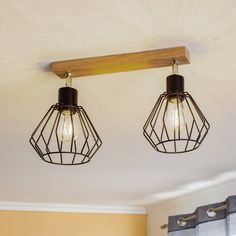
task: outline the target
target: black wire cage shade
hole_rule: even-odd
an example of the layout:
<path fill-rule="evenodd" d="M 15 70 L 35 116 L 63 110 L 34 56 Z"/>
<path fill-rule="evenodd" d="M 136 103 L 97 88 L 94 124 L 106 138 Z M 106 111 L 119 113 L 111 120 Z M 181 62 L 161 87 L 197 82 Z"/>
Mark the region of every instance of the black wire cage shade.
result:
<path fill-rule="evenodd" d="M 143 128 L 143 133 L 145 137 L 155 150 L 164 153 L 182 153 L 194 150 L 198 148 L 204 139 L 208 132 L 210 125 L 194 100 L 190 94 L 184 91 L 184 77 L 177 74 L 173 74 L 167 77 L 167 91 L 160 95 L 145 124 Z"/>
<path fill-rule="evenodd" d="M 70 87 L 64 87 L 59 89 L 59 96 L 58 103 L 51 106 L 31 136 L 30 141 L 31 144 L 42 160 L 49 163 L 61 165 L 78 165 L 88 163 L 92 158 L 102 144 L 101 140 L 93 125 L 83 107 L 77 105 L 77 90 Z"/>

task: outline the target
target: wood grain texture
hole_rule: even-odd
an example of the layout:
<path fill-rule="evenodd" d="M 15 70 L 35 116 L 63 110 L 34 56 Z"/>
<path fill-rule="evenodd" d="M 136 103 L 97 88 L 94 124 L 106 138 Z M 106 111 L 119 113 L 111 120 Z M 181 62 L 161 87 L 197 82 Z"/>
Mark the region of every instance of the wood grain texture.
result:
<path fill-rule="evenodd" d="M 61 78 L 64 79 L 66 73 L 70 72 L 72 75 L 72 77 L 78 77 L 95 75 L 102 74 L 131 71 L 162 67 L 171 66 L 173 60 L 175 59 L 179 60 L 179 64 L 190 64 L 190 58 L 189 53 L 186 47 L 183 46 L 179 47 L 161 49 L 131 53 L 103 56 L 87 58 L 72 60 L 52 62 L 51 67 L 52 71 Z"/>

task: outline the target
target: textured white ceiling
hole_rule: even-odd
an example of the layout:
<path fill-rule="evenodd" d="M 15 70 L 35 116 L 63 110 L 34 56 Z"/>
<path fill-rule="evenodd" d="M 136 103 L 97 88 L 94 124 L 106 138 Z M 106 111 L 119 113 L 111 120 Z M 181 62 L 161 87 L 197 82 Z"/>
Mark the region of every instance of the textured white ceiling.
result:
<path fill-rule="evenodd" d="M 180 194 L 195 190 L 215 181 L 209 181 L 214 179 L 219 180 L 220 176 L 234 178 L 232 172 L 236 167 L 235 153 L 236 117 L 236 17 L 236 0 L 166 0 L 125 0 L 121 1 L 109 0 L 58 0 L 43 1 L 21 0 L 2 0 L 0 11 L 0 132 L 0 201 L 19 201 L 52 202 L 87 204 L 143 205 Z M 79 91 L 79 101 L 88 113 L 103 141 L 103 145 L 90 164 L 82 166 L 68 167 L 51 165 L 41 161 L 28 142 L 31 133 L 50 105 L 57 101 L 57 89 L 65 84 L 49 71 L 49 65 L 52 61 L 171 47 L 182 45 L 187 46 L 191 54 L 191 64 L 178 68 L 186 80 L 185 89 L 192 94 L 211 124 L 210 132 L 201 147 L 196 151 L 181 155 L 166 155 L 155 152 L 142 135 L 142 127 L 159 94 L 165 90 L 165 77 L 172 71 L 167 68 L 95 76 L 75 79 L 73 84 Z"/>

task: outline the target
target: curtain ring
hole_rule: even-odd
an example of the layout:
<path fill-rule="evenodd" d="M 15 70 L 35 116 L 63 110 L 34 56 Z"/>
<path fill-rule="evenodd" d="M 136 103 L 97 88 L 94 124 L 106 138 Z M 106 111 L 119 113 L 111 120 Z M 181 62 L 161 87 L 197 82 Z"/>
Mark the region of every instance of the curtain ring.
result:
<path fill-rule="evenodd" d="M 184 218 L 179 218 L 177 221 L 178 226 L 182 227 L 186 225 L 187 223 Z"/>
<path fill-rule="evenodd" d="M 214 218 L 216 216 L 216 212 L 215 212 L 214 208 L 210 208 L 207 210 L 207 214 L 209 218 Z"/>

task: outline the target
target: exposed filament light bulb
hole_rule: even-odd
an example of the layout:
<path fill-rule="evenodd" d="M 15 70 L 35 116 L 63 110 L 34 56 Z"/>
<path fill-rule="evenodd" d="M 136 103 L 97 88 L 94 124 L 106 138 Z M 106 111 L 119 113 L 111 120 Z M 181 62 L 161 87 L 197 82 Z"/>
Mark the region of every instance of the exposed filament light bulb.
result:
<path fill-rule="evenodd" d="M 67 109 L 67 110 L 62 111 L 62 113 L 60 121 L 58 128 L 58 136 L 60 141 L 63 142 L 68 142 L 66 143 L 76 140 L 78 137 L 78 130 L 76 126 L 75 125 L 72 120 L 73 118 L 73 113 L 71 110 Z"/>
<path fill-rule="evenodd" d="M 167 108 L 165 120 L 167 121 L 167 126 L 176 132 L 177 132 L 185 127 L 185 121 L 184 110 L 182 102 L 179 98 L 173 98 L 168 101 L 168 108 Z"/>

